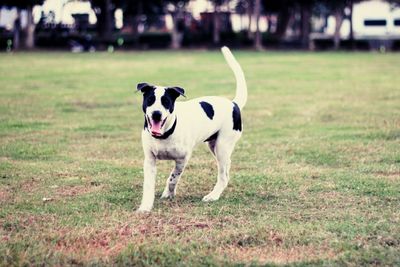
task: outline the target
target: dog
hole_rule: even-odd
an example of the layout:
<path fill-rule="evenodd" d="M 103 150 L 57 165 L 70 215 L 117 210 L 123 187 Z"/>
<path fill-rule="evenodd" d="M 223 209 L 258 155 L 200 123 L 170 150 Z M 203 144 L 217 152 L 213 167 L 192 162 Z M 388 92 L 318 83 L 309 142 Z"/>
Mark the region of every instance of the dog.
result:
<path fill-rule="evenodd" d="M 247 87 L 243 71 L 241 67 L 227 47 L 222 47 L 221 50 L 236 79 L 236 95 L 233 101 L 222 97 L 214 96 L 208 96 L 182 102 L 176 102 L 177 98 L 185 94 L 184 88 L 175 86 L 169 87 L 157 86 L 146 83 L 138 83 L 137 88 L 143 95 L 144 127 L 142 133 L 142 142 L 144 153 L 144 172 L 143 195 L 138 212 L 150 212 L 153 206 L 155 194 L 156 160 L 175 160 L 175 166 L 169 176 L 161 198 L 173 198 L 176 193 L 177 184 L 192 154 L 194 147 L 199 143 L 206 142 L 217 162 L 218 168 L 218 178 L 213 190 L 202 199 L 206 202 L 218 200 L 228 183 L 232 152 L 236 143 L 242 135 L 242 128 L 241 111 L 247 102 Z"/>

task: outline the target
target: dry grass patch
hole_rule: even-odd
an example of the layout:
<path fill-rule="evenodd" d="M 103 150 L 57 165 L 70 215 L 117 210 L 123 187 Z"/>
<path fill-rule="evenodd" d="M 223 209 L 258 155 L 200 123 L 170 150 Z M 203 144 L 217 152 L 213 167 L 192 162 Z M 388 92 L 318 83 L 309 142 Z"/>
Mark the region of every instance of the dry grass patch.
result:
<path fill-rule="evenodd" d="M 26 193 L 33 193 L 37 191 L 40 185 L 41 181 L 38 180 L 34 178 L 33 178 L 25 180 L 19 187 L 20 189 L 21 190 Z"/>
<path fill-rule="evenodd" d="M 63 228 L 57 231 L 56 242 L 51 241 L 54 245 L 54 250 L 67 256 L 72 256 L 82 262 L 88 262 L 94 258 L 111 259 L 115 257 L 130 245 L 137 247 L 154 242 L 159 244 L 167 242 L 172 244 L 178 241 L 191 242 L 190 234 L 197 231 L 207 231 L 212 228 L 220 227 L 223 222 L 204 219 L 190 219 L 178 216 L 174 216 L 169 218 L 150 215 L 139 215 L 133 214 L 127 218 L 125 223 L 120 223 L 116 226 L 109 222 L 109 227 L 105 229 L 98 229 L 91 227 L 85 227 L 78 230 L 76 229 Z"/>
<path fill-rule="evenodd" d="M 65 229 L 60 231 L 54 246 L 54 250 L 67 256 L 73 256 L 81 261 L 88 261 L 94 258 L 103 257 L 108 258 L 116 255 L 123 250 L 132 239 L 132 229 L 127 225 L 111 230 L 104 230 L 89 228 L 85 228 L 79 231 Z"/>
<path fill-rule="evenodd" d="M 73 186 L 63 186 L 56 188 L 54 195 L 56 197 L 73 197 L 95 192 L 102 190 L 105 187 L 102 185 L 97 186 L 81 185 L 77 185 Z"/>
<path fill-rule="evenodd" d="M 299 262 L 309 262 L 327 259 L 334 259 L 337 255 L 332 249 L 326 246 L 318 247 L 307 245 L 299 246 L 288 248 L 276 245 L 274 246 L 263 246 L 251 247 L 229 246 L 218 249 L 218 254 L 235 262 L 246 263 L 254 262 L 257 264 L 265 264 L 269 263 L 278 264 L 287 264 Z"/>
<path fill-rule="evenodd" d="M 7 202 L 10 198 L 11 197 L 9 192 L 4 189 L 0 189 L 0 203 L 2 204 Z"/>
<path fill-rule="evenodd" d="M 400 171 L 376 171 L 378 172 L 374 172 L 374 176 L 375 175 L 378 177 L 383 177 L 391 181 L 400 181 Z"/>

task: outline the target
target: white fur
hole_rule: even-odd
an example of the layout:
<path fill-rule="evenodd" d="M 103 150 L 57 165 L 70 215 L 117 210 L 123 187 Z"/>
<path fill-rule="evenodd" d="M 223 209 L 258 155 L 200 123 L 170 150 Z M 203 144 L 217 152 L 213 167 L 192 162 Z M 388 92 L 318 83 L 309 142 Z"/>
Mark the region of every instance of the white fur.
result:
<path fill-rule="evenodd" d="M 218 175 L 217 182 L 212 191 L 202 199 L 205 201 L 213 201 L 218 200 L 221 194 L 226 187 L 229 180 L 230 158 L 236 143 L 241 136 L 242 132 L 233 129 L 233 124 L 232 113 L 234 104 L 229 100 L 225 98 L 214 96 L 207 96 L 183 102 L 176 102 L 174 112 L 168 115 L 164 128 L 164 132 L 171 128 L 176 118 L 177 122 L 174 133 L 166 139 L 156 139 L 150 134 L 148 130 L 144 129 L 142 133 L 142 142 L 145 156 L 144 165 L 144 173 L 143 196 L 139 211 L 150 211 L 153 207 L 155 192 L 156 160 L 175 160 L 175 166 L 167 180 L 166 185 L 161 197 L 164 198 L 171 198 L 175 196 L 177 183 L 184 170 L 185 166 L 190 158 L 193 150 L 196 145 L 203 142 L 213 134 L 218 132 L 218 138 L 214 141 L 207 142 L 210 149 L 218 164 Z M 242 69 L 227 47 L 223 47 L 222 51 L 228 64 L 235 74 L 237 85 L 236 96 L 234 100 L 238 105 L 242 109 L 246 102 L 247 98 L 247 89 Z M 198 102 L 205 101 L 212 105 L 214 112 L 214 116 L 212 120 L 208 118 Z M 155 91 L 156 99 L 156 103 L 150 107 L 150 111 L 161 109 L 159 99 L 165 89 L 158 87 Z"/>

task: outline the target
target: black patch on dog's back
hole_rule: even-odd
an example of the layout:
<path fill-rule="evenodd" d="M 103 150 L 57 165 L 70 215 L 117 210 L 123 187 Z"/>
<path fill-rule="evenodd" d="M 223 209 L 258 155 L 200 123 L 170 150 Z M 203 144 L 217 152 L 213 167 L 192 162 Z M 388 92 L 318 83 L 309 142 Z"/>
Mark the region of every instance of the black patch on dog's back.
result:
<path fill-rule="evenodd" d="M 233 101 L 234 106 L 233 107 L 232 118 L 233 116 L 233 130 L 242 131 L 242 127 L 241 114 L 240 109 L 236 103 L 234 102 Z"/>
<path fill-rule="evenodd" d="M 208 118 L 212 120 L 214 116 L 214 110 L 212 106 L 212 105 L 207 102 L 203 101 L 199 102 L 199 103 L 206 114 Z"/>
<path fill-rule="evenodd" d="M 204 142 L 208 142 L 213 141 L 217 139 L 219 131 L 218 133 L 218 131 L 212 135 L 205 140 Z"/>

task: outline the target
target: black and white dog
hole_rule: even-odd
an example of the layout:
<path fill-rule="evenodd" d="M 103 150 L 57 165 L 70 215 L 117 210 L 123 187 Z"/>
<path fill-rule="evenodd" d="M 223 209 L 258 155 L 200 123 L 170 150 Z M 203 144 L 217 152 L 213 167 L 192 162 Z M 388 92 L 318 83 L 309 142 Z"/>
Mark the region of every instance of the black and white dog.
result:
<path fill-rule="evenodd" d="M 144 152 L 144 173 L 143 196 L 139 211 L 148 211 L 152 210 L 155 194 L 156 160 L 175 160 L 175 166 L 168 178 L 164 191 L 161 198 L 171 198 L 175 196 L 177 183 L 189 159 L 196 144 L 203 142 L 207 143 L 218 164 L 218 178 L 213 190 L 203 198 L 203 201 L 213 201 L 218 200 L 229 181 L 230 158 L 235 145 L 242 133 L 241 110 L 245 105 L 247 98 L 247 88 L 245 78 L 241 67 L 227 47 L 222 47 L 222 52 L 228 64 L 236 76 L 236 95 L 233 101 L 222 97 L 212 96 L 203 97 L 183 102 L 174 102 L 180 95 L 184 96 L 184 89 L 177 87 L 168 87 L 156 86 L 145 83 L 138 84 L 136 88 L 143 93 L 143 111 L 145 115 L 144 129 L 142 133 L 142 141 Z"/>

